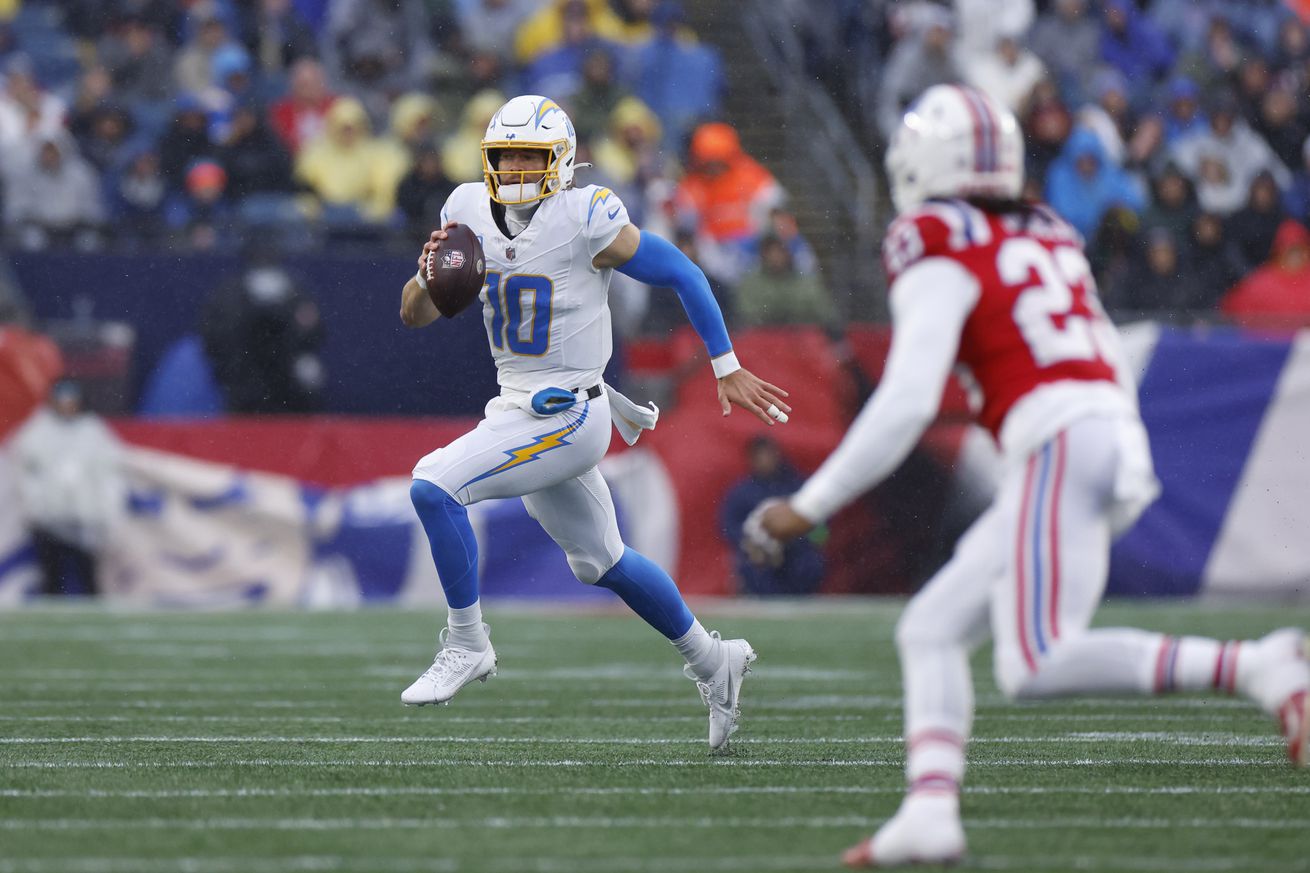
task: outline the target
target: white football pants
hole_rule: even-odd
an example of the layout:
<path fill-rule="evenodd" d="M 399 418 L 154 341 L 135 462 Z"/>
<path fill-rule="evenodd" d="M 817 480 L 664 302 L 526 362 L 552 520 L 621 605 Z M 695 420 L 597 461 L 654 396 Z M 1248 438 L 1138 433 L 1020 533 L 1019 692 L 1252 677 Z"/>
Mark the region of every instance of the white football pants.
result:
<path fill-rule="evenodd" d="M 522 497 L 526 509 L 565 552 L 571 569 L 581 581 L 593 585 L 621 558 L 624 550 L 610 491 L 597 467 L 609 446 L 611 421 L 608 399 L 604 394 L 564 412 L 541 418 L 498 396 L 488 403 L 484 418 L 475 429 L 418 460 L 412 477 L 434 483 L 465 506 L 493 498 Z"/>
<path fill-rule="evenodd" d="M 895 632 L 906 694 L 905 735 L 913 748 L 916 737 L 948 736 L 964 741 L 970 733 L 973 715 L 973 693 L 968 660 L 971 651 L 993 633 L 995 679 L 1003 693 L 1012 698 L 1103 692 L 1151 692 L 1157 689 L 1160 653 L 1170 642 L 1160 634 L 1127 629 L 1088 629 L 1105 588 L 1113 522 L 1125 507 L 1115 493 L 1125 464 L 1132 464 L 1119 421 L 1091 416 L 1077 421 L 1025 458 L 1009 466 L 994 503 L 962 537 L 952 558 L 908 604 Z"/>

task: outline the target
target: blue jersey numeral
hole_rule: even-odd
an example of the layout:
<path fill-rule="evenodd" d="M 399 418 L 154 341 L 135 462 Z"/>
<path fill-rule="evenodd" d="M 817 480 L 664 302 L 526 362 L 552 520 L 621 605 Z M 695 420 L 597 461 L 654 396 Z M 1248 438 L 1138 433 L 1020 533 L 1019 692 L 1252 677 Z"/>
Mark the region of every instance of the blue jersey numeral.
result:
<path fill-rule="evenodd" d="M 492 308 L 491 341 L 495 349 L 504 349 L 507 343 L 511 353 L 527 356 L 541 356 L 547 352 L 549 345 L 549 331 L 552 319 L 553 283 L 549 277 L 538 275 L 512 275 L 502 284 L 501 273 L 489 271 L 486 275 L 487 298 Z M 526 305 L 531 309 L 526 327 L 524 323 L 525 295 L 530 295 Z"/>

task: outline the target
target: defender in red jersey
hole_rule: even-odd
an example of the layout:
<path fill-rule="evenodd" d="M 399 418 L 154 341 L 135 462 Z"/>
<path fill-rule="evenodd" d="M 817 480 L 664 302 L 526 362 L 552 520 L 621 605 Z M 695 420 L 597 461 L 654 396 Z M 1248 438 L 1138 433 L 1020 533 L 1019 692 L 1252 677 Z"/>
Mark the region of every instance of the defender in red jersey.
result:
<path fill-rule="evenodd" d="M 903 672 L 908 793 L 896 815 L 843 858 L 853 868 L 955 860 L 966 851 L 958 798 L 974 711 L 968 655 L 991 633 L 996 683 L 1009 698 L 1212 689 L 1244 695 L 1281 720 L 1293 764 L 1306 764 L 1310 675 L 1302 630 L 1288 628 L 1251 642 L 1226 642 L 1124 629 L 1088 629 L 1106 581 L 1110 545 L 1159 492 L 1131 377 L 1120 361 L 1117 333 L 1102 311 L 1080 238 L 1050 207 L 1017 201 L 1022 184 L 1022 141 L 1015 118 L 983 93 L 957 86 L 936 86 L 910 108 L 888 151 L 887 165 L 899 217 L 887 232 L 883 255 L 889 277 L 893 340 L 883 381 L 833 454 L 791 499 L 762 503 L 746 524 L 746 534 L 766 549 L 811 529 L 894 471 L 935 416 L 952 367 L 957 366 L 972 386 L 978 421 L 995 436 L 1006 470 L 993 503 L 961 539 L 951 560 L 911 600 L 897 626 L 896 641 Z"/>

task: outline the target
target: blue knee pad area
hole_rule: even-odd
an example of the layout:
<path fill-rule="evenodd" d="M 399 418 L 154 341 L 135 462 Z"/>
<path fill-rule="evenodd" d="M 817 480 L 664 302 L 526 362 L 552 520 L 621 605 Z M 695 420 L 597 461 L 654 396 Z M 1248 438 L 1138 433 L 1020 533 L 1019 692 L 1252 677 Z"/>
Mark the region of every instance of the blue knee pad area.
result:
<path fill-rule="evenodd" d="M 672 578 L 654 562 L 630 548 L 626 548 L 620 560 L 601 577 L 596 584 L 614 591 L 636 614 L 670 640 L 675 640 L 685 635 L 691 627 L 694 618 Z"/>
<path fill-rule="evenodd" d="M 463 608 L 476 603 L 479 597 L 477 572 L 478 564 L 478 545 L 465 507 L 441 488 L 430 482 L 415 479 L 412 483 L 410 491 L 411 500 L 428 538 L 432 554 L 448 604 L 451 608 Z"/>

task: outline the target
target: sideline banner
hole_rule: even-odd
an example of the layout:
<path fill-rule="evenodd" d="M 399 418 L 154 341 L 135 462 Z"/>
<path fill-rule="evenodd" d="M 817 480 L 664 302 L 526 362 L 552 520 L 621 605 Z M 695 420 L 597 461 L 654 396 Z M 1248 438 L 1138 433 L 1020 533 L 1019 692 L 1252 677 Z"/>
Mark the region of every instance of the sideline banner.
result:
<path fill-rule="evenodd" d="M 408 466 L 433 446 L 444 444 L 472 425 L 467 419 L 307 419 L 114 423 L 128 450 L 131 490 L 126 521 L 101 569 L 106 594 L 129 602 L 185 606 L 295 605 L 334 606 L 368 601 L 439 604 L 441 597 L 427 545 L 408 500 Z M 1262 337 L 1230 329 L 1183 330 L 1138 324 L 1122 334 L 1141 387 L 1142 406 L 1164 492 L 1113 550 L 1109 594 L 1136 596 L 1247 595 L 1306 596 L 1310 576 L 1310 331 L 1293 338 Z M 631 450 L 618 441 L 601 467 L 615 495 L 625 540 L 670 570 L 688 594 L 734 594 L 732 546 L 717 517 L 725 494 L 747 472 L 747 446 L 764 428 L 744 414 L 721 418 L 707 368 L 696 368 L 658 428 Z M 825 552 L 829 569 L 823 592 L 884 593 L 911 591 L 947 557 L 956 536 L 988 499 L 997 461 L 989 438 L 964 424 L 961 395 L 953 391 L 917 453 L 889 482 L 832 520 Z M 796 413 L 788 426 L 767 429 L 796 468 L 812 470 L 836 444 L 879 372 L 886 347 L 885 330 L 853 330 L 846 359 L 817 331 L 761 331 L 740 336 L 738 350 L 766 378 L 791 386 Z M 612 596 L 575 582 L 561 554 L 516 500 L 482 503 L 470 510 L 481 547 L 483 589 L 486 595 L 568 599 Z M 33 557 L 17 513 L 11 461 L 0 446 L 0 606 L 22 602 L 37 585 Z"/>
<path fill-rule="evenodd" d="M 286 477 L 134 446 L 124 452 L 129 489 L 126 512 L 100 565 L 99 582 L 104 596 L 123 603 L 160 607 L 234 608 L 258 605 L 325 608 L 372 602 L 408 603 L 430 609 L 444 603 L 425 537 L 409 501 L 409 477 L 387 477 L 359 486 L 324 488 Z M 572 575 L 562 553 L 529 516 L 519 500 L 486 501 L 469 509 L 478 540 L 485 595 L 548 599 L 612 599 L 610 591 L 582 585 Z M 672 487 L 653 454 L 636 449 L 606 460 L 601 467 L 613 491 L 625 539 L 668 566 L 676 554 L 677 529 Z M 36 592 L 38 583 L 32 552 L 11 498 L 13 477 L 8 454 L 0 451 L 0 606 L 16 605 Z M 633 506 L 646 506 L 651 512 L 633 513 Z"/>

